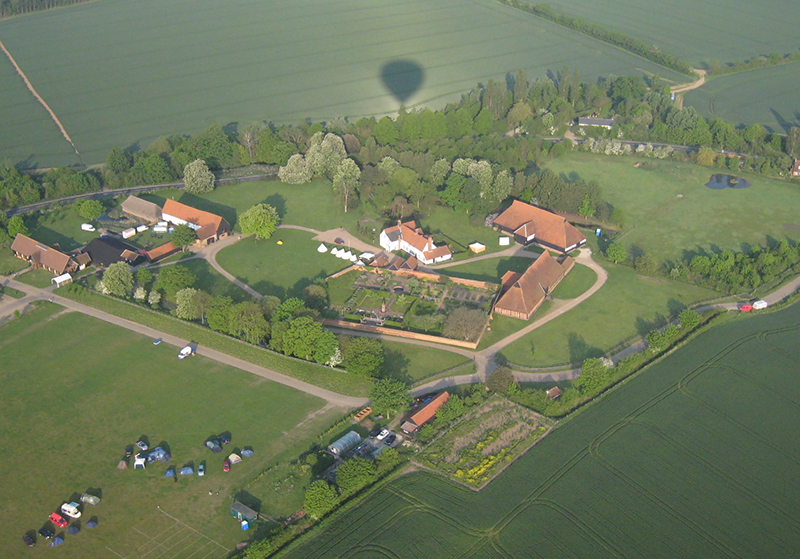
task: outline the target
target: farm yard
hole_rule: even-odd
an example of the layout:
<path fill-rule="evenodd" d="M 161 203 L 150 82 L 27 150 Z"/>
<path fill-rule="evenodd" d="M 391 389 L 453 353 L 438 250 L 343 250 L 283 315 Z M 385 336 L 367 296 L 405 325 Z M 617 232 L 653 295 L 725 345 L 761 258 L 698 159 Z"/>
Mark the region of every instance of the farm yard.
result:
<path fill-rule="evenodd" d="M 618 49 L 491 0 L 478 0 L 465 4 L 456 0 L 401 2 L 397 0 L 294 3 L 260 4 L 205 0 L 194 3 L 189 14 L 184 3 L 142 0 L 134 5 L 123 0 L 106 0 L 0 21 L 2 41 L 64 126 L 87 164 L 104 161 L 112 145 L 145 147 L 161 135 L 193 133 L 213 122 L 240 124 L 260 120 L 282 123 L 395 113 L 400 107 L 441 106 L 489 79 L 504 80 L 506 73 L 524 69 L 533 79 L 569 66 L 587 80 L 598 76 L 657 73 L 668 81 L 687 81 L 681 76 Z M 67 158 L 69 146 L 53 124 L 49 133 L 43 110 L 34 100 L 24 101 L 28 92 L 18 76 L 5 87 L 26 114 L 15 119 L 37 125 L 15 126 L 16 134 L 0 136 L 0 152 L 13 161 L 41 167 L 75 161 Z M 331 45 L 348 44 L 346 57 Z"/>
<path fill-rule="evenodd" d="M 470 557 L 620 557 L 731 556 L 786 557 L 800 553 L 800 532 L 795 519 L 800 512 L 797 496 L 800 484 L 794 475 L 800 432 L 793 418 L 800 393 L 796 364 L 800 358 L 796 342 L 800 320 L 800 304 L 776 313 L 730 323 L 706 333 L 564 422 L 478 494 L 428 471 L 408 474 L 371 494 L 360 505 L 319 528 L 298 545 L 279 556 L 284 559 L 393 557 L 397 558 Z"/>
<path fill-rule="evenodd" d="M 731 249 L 738 252 L 755 245 L 765 246 L 769 239 L 800 238 L 796 217 L 800 211 L 796 187 L 786 182 L 747 173 L 740 175 L 752 184 L 749 188 L 713 190 L 703 186 L 717 170 L 690 163 L 643 160 L 639 168 L 633 166 L 641 160 L 628 157 L 607 157 L 584 153 L 574 153 L 553 161 L 547 167 L 554 172 L 588 181 L 597 180 L 607 201 L 625 212 L 626 230 L 619 240 L 626 248 L 636 245 L 658 260 L 681 261 L 687 255 L 716 250 Z"/>
<path fill-rule="evenodd" d="M 308 415 L 321 409 L 324 401 L 198 356 L 179 363 L 176 348 L 165 344 L 154 346 L 151 339 L 76 313 L 63 313 L 61 307 L 47 303 L 0 329 L 0 379 L 4 387 L 4 403 L 0 411 L 4 451 L 0 461 L 4 474 L 5 497 L 0 505 L 3 518 L 3 558 L 29 557 L 29 551 L 18 541 L 21 534 L 41 527 L 52 510 L 91 487 L 101 491 L 102 503 L 83 512 L 100 520 L 98 528 L 67 536 L 59 555 L 71 558 L 104 557 L 115 552 L 128 557 L 143 557 L 157 545 L 163 559 L 206 555 L 207 559 L 222 557 L 242 538 L 242 531 L 227 510 L 236 492 L 274 460 L 302 452 L 314 437 L 339 417 L 336 412 L 325 411 L 312 418 Z M 116 469 L 125 447 L 144 433 L 153 445 L 165 446 L 174 457 L 167 465 L 206 464 L 206 477 L 183 476 L 176 482 L 164 478 L 165 467 L 154 464 L 142 471 Z M 213 454 L 202 446 L 209 436 L 227 431 L 232 434 L 231 449 L 252 446 L 256 454 L 222 474 L 222 456 Z M 276 517 L 296 512 L 265 502 L 261 510 Z M 40 537 L 35 552 L 45 544 Z"/>

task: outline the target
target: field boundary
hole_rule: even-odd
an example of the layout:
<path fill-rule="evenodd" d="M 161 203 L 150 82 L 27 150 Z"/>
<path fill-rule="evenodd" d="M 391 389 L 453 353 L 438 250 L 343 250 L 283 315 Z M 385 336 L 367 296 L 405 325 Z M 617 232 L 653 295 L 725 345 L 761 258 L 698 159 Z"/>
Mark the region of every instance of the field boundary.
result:
<path fill-rule="evenodd" d="M 45 109 L 57 126 L 65 139 L 69 142 L 76 154 L 80 157 L 80 153 L 61 122 L 45 100 L 39 95 L 26 75 L 22 70 L 12 55 L 0 39 L 0 47 L 14 67 L 19 76 L 20 76 L 28 89 L 35 98 Z"/>

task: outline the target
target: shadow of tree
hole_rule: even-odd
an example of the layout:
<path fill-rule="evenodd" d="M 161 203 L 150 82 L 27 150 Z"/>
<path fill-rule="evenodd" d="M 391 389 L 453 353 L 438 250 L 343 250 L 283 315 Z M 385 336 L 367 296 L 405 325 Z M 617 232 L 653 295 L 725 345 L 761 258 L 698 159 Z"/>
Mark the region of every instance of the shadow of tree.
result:
<path fill-rule="evenodd" d="M 408 368 L 410 364 L 410 360 L 400 351 L 390 350 L 386 349 L 384 353 L 385 357 L 385 377 L 400 381 L 410 385 L 413 380 L 409 374 Z"/>
<path fill-rule="evenodd" d="M 279 193 L 275 193 L 264 199 L 263 203 L 267 204 L 275 208 L 282 220 L 286 213 L 286 198 Z"/>
<path fill-rule="evenodd" d="M 596 357 L 600 357 L 603 355 L 603 351 L 596 347 L 590 346 L 581 335 L 574 332 L 572 332 L 567 335 L 568 341 L 568 347 L 570 355 L 570 362 L 574 364 L 579 364 L 587 358 Z"/>

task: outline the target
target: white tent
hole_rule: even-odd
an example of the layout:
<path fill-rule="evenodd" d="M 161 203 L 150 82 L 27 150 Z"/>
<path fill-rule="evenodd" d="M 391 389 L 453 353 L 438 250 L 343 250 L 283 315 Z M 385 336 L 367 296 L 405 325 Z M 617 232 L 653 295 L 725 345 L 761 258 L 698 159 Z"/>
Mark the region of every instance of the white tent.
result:
<path fill-rule="evenodd" d="M 338 247 L 334 247 L 331 251 L 331 254 L 338 257 L 340 253 L 340 249 Z"/>
<path fill-rule="evenodd" d="M 242 461 L 242 459 L 239 455 L 235 453 L 231 453 L 228 458 L 231 464 L 236 464 Z"/>
<path fill-rule="evenodd" d="M 60 275 L 51 279 L 51 283 L 57 285 L 55 286 L 60 287 L 67 283 L 71 283 L 73 278 L 68 272 L 64 274 Z"/>
<path fill-rule="evenodd" d="M 356 267 L 357 266 L 365 266 L 365 263 L 361 260 L 360 259 L 355 262 Z"/>
<path fill-rule="evenodd" d="M 347 260 L 350 260 L 353 255 L 349 250 L 344 253 L 344 255 L 340 257 Z"/>
<path fill-rule="evenodd" d="M 318 246 L 317 251 L 319 253 L 326 253 L 328 250 L 324 243 L 322 243 Z"/>
<path fill-rule="evenodd" d="M 364 252 L 360 255 L 360 259 L 366 261 L 373 259 L 375 257 L 374 253 L 370 252 Z"/>
<path fill-rule="evenodd" d="M 356 255 L 352 254 L 351 255 L 349 259 L 351 262 L 355 262 L 359 259 L 358 258 Z"/>
<path fill-rule="evenodd" d="M 146 458 L 141 456 L 142 455 L 138 454 L 134 457 L 134 469 L 145 469 L 146 467 Z"/>

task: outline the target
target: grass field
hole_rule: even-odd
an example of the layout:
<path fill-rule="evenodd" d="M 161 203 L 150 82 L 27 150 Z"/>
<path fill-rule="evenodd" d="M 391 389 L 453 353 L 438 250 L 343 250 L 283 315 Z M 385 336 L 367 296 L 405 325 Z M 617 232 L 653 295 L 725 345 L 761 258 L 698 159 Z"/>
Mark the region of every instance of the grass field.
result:
<path fill-rule="evenodd" d="M 303 289 L 318 279 L 322 279 L 351 264 L 328 253 L 320 254 L 315 251 L 319 243 L 312 240 L 314 234 L 297 230 L 285 229 L 279 231 L 269 240 L 257 240 L 253 237 L 247 238 L 220 251 L 217 256 L 218 263 L 229 272 L 261 294 L 276 296 L 282 299 L 291 296 L 301 296 Z M 278 245 L 277 240 L 282 240 L 284 244 Z"/>
<path fill-rule="evenodd" d="M 542 367 L 570 363 L 579 363 L 587 357 L 599 356 L 624 340 L 637 335 L 643 335 L 679 311 L 695 302 L 712 298 L 719 295 L 710 290 L 662 278 L 640 276 L 629 267 L 607 264 L 608 280 L 598 292 L 572 310 L 544 325 L 517 341 L 502 349 L 503 355 L 513 363 L 531 367 Z"/>
<path fill-rule="evenodd" d="M 334 559 L 467 557 L 493 559 L 515 557 L 648 557 L 670 559 L 677 557 L 746 557 L 781 558 L 800 555 L 798 453 L 800 429 L 794 419 L 800 399 L 800 380 L 796 373 L 800 355 L 796 341 L 800 324 L 800 304 L 777 313 L 726 324 L 706 333 L 560 425 L 478 494 L 428 472 L 411 473 L 368 496 L 359 506 L 316 529 L 301 544 L 279 557 L 286 559 Z"/>
<path fill-rule="evenodd" d="M 627 247 L 636 245 L 660 260 L 677 260 L 700 252 L 721 249 L 746 250 L 752 245 L 765 245 L 768 239 L 800 239 L 797 216 L 800 211 L 800 191 L 792 184 L 752 174 L 742 174 L 752 185 L 746 189 L 713 190 L 703 186 L 718 169 L 669 161 L 644 160 L 641 168 L 633 168 L 640 159 L 627 157 L 618 158 L 581 153 L 574 153 L 554 161 L 547 167 L 556 173 L 599 181 L 605 199 L 623 210 L 626 216 L 625 232 L 620 242 Z"/>
<path fill-rule="evenodd" d="M 172 345 L 153 346 L 150 339 L 77 313 L 57 314 L 62 308 L 47 304 L 0 329 L 0 374 L 5 400 L 0 412 L 3 451 L 0 462 L 4 475 L 4 498 L 0 504 L 4 521 L 0 536 L 3 558 L 42 556 L 50 552 L 41 538 L 32 553 L 21 544 L 21 534 L 41 527 L 52 510 L 91 487 L 103 495 L 99 506 L 86 509 L 82 523 L 96 515 L 100 527 L 67 538 L 58 552 L 61 557 L 76 558 L 115 556 L 141 557 L 154 547 L 151 537 L 162 544 L 159 557 L 222 557 L 242 538 L 241 528 L 229 515 L 228 506 L 241 487 L 280 456 L 299 452 L 334 419 L 326 412 L 296 430 L 295 426 L 324 404 L 322 400 L 201 357 L 178 363 Z M 126 444 L 132 444 L 141 435 L 148 436 L 152 447 L 165 441 L 173 457 L 171 466 L 206 463 L 206 477 L 181 477 L 177 483 L 163 478 L 164 465 L 156 462 L 145 471 L 116 470 Z M 201 446 L 208 436 L 228 431 L 233 439 L 229 449 L 251 445 L 257 454 L 225 474 L 221 471 L 223 455 L 214 455 Z M 264 502 L 264 510 L 273 515 L 292 514 L 294 510 L 273 510 Z"/>
<path fill-rule="evenodd" d="M 615 48 L 491 0 L 415 0 L 409 3 L 398 0 L 362 0 L 258 3 L 229 0 L 198 0 L 188 9 L 184 2 L 105 0 L 0 22 L 0 37 L 35 87 L 56 113 L 88 163 L 103 161 L 112 145 L 144 147 L 160 135 L 195 132 L 213 122 L 246 124 L 254 120 L 295 123 L 307 117 L 314 119 L 392 113 L 402 106 L 428 105 L 438 107 L 491 78 L 501 81 L 507 72 L 525 69 L 533 79 L 569 66 L 591 81 L 599 75 L 656 72 L 665 78 L 680 79 L 676 74 Z M 23 127 L 14 134 L 1 136 L 0 153 L 22 159 L 32 153 L 38 165 L 54 164 L 55 158 L 45 157 L 69 146 L 54 132 L 37 137 L 38 128 Z M 23 105 L 24 85 L 17 78 L 9 95 Z M 21 152 L 14 147 L 18 142 L 32 146 Z"/>
<path fill-rule="evenodd" d="M 469 359 L 459 354 L 444 350 L 436 349 L 399 342 L 395 342 L 386 339 L 382 340 L 385 349 L 385 366 L 387 376 L 407 382 L 411 384 L 458 366 L 468 363 Z"/>
<path fill-rule="evenodd" d="M 23 269 L 27 267 L 28 263 L 14 256 L 14 255 L 10 248 L 0 247 L 0 275 L 7 275 Z"/>
<path fill-rule="evenodd" d="M 796 95 L 797 85 L 800 80 L 800 63 L 791 64 L 715 78 L 697 89 L 686 93 L 684 98 L 685 104 L 694 106 L 702 116 L 709 118 L 720 117 L 735 123 L 751 124 L 757 122 L 767 127 L 770 131 L 785 134 L 791 126 L 800 126 L 800 104 Z"/>
<path fill-rule="evenodd" d="M 51 285 L 51 281 L 54 276 L 54 274 L 47 270 L 43 269 L 31 269 L 17 277 L 18 281 L 25 283 L 34 287 L 45 288 Z"/>
<path fill-rule="evenodd" d="M 597 281 L 597 276 L 596 272 L 587 266 L 580 264 L 575 264 L 568 274 L 556 287 L 552 292 L 552 296 L 557 299 L 572 299 L 577 297 L 584 293 Z"/>
<path fill-rule="evenodd" d="M 227 296 L 232 298 L 236 302 L 251 300 L 250 295 L 223 276 L 218 272 L 204 259 L 195 258 L 180 263 L 180 265 L 186 267 L 198 277 L 197 283 L 193 287 L 204 291 L 216 297 L 221 296 Z"/>
<path fill-rule="evenodd" d="M 655 45 L 661 51 L 675 55 L 700 68 L 713 59 L 725 62 L 747 59 L 763 54 L 795 52 L 797 48 L 796 35 L 797 18 L 791 15 L 794 5 L 790 0 L 766 0 L 756 5 L 742 0 L 724 0 L 720 2 L 687 4 L 681 0 L 668 0 L 657 2 L 637 2 L 633 0 L 612 0 L 600 3 L 589 0 L 558 0 L 550 3 L 554 10 L 583 18 L 639 39 L 650 45 Z"/>

